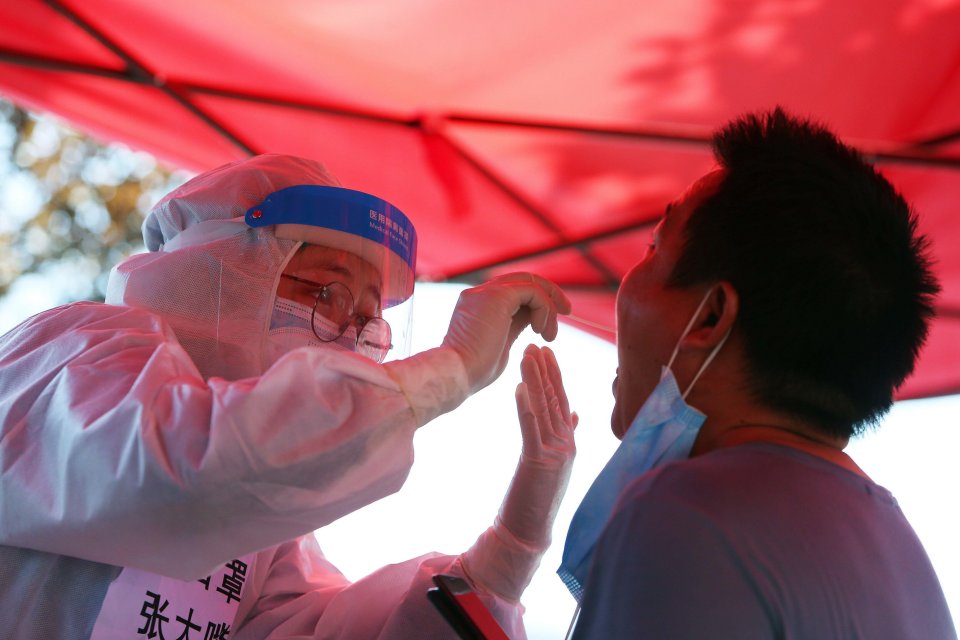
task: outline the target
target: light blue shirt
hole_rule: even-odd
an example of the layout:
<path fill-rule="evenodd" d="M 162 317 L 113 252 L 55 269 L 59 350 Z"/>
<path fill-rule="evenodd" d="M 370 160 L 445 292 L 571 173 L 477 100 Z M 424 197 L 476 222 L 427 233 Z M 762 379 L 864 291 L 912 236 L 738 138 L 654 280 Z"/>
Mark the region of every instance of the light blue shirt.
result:
<path fill-rule="evenodd" d="M 890 492 L 845 469 L 800 451 L 768 443 L 750 443 L 667 465 L 636 480 L 624 493 L 596 548 L 574 639 L 710 638 L 815 640 L 832 639 L 953 639 L 958 638 L 939 582 L 925 551 Z"/>

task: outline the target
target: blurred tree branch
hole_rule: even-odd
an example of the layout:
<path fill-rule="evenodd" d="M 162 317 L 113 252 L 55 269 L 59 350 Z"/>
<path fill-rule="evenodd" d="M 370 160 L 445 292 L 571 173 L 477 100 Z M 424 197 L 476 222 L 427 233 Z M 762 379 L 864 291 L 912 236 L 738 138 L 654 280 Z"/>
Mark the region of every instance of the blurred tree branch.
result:
<path fill-rule="evenodd" d="M 0 97 L 0 296 L 5 296 L 17 278 L 30 274 L 42 274 L 58 280 L 74 279 L 64 290 L 62 303 L 80 299 L 103 300 L 109 269 L 125 256 L 143 250 L 140 228 L 143 218 L 157 200 L 188 178 L 188 174 L 163 167 L 149 154 L 132 150 L 120 144 L 101 144 L 69 128 L 50 116 L 33 114 Z"/>

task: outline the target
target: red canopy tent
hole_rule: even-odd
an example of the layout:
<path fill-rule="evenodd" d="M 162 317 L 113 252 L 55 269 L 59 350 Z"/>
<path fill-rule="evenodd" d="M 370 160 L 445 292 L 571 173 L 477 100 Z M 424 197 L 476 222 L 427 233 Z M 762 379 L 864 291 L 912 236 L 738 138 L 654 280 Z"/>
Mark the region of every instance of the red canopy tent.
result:
<path fill-rule="evenodd" d="M 635 2 L 615 0 L 570 3 L 540 0 L 521 2 L 414 0 L 288 0 L 272 3 L 250 0 L 18 0 L 0 5 L 0 93 L 30 108 L 57 113 L 88 132 L 150 151 L 169 162 L 198 172 L 254 152 L 287 152 L 321 159 L 348 186 L 377 194 L 396 204 L 413 219 L 421 233 L 419 275 L 424 280 L 471 280 L 524 268 L 549 276 L 571 291 L 577 316 L 611 326 L 615 285 L 638 256 L 664 205 L 713 164 L 708 141 L 712 129 L 740 112 L 781 106 L 822 120 L 871 157 L 919 210 L 923 228 L 933 239 L 944 290 L 935 327 L 916 373 L 902 389 L 901 399 L 960 393 L 960 253 L 951 248 L 960 236 L 960 217 L 952 213 L 960 199 L 960 3 L 955 0 L 775 0 Z"/>

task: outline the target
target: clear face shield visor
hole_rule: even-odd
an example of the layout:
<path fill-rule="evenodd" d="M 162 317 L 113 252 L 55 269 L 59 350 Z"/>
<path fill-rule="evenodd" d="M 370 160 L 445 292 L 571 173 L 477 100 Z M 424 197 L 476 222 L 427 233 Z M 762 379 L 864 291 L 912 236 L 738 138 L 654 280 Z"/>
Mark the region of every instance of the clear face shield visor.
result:
<path fill-rule="evenodd" d="M 274 225 L 275 236 L 304 243 L 291 259 L 280 278 L 277 295 L 297 301 L 297 310 L 319 343 L 335 343 L 379 362 L 406 357 L 410 351 L 417 237 L 413 225 L 401 211 L 380 198 L 361 192 L 332 186 L 300 185 L 276 191 L 246 212 L 245 221 L 251 227 Z"/>

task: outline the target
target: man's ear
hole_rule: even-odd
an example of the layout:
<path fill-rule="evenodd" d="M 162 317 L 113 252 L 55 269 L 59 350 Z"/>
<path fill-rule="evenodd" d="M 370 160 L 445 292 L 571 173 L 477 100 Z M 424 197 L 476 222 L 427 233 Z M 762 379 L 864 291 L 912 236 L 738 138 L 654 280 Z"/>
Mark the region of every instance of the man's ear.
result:
<path fill-rule="evenodd" d="M 738 315 L 739 309 L 739 296 L 732 284 L 726 281 L 720 281 L 713 286 L 692 328 L 682 343 L 682 347 L 702 349 L 712 349 L 730 333 Z"/>

